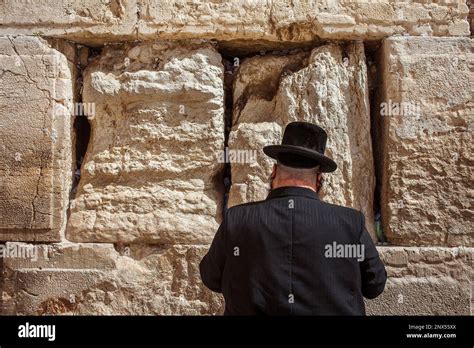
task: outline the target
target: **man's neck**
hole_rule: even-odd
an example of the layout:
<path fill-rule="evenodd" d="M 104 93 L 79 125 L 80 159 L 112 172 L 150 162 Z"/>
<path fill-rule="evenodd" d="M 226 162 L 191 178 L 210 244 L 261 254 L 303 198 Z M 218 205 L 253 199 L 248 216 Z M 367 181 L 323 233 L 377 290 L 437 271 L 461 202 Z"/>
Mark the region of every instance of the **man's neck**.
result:
<path fill-rule="evenodd" d="M 315 192 L 317 192 L 315 187 L 311 185 L 310 186 L 307 182 L 293 179 L 290 179 L 286 180 L 279 180 L 278 183 L 274 183 L 274 185 L 272 185 L 272 189 L 275 189 L 281 187 L 285 187 L 289 186 L 306 188 L 310 189 Z"/>

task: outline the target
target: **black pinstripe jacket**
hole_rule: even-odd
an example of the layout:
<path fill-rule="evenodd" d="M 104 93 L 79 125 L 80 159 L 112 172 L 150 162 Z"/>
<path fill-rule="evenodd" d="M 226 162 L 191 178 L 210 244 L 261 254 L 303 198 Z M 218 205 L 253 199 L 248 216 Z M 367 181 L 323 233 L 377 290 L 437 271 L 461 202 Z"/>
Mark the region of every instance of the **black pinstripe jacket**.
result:
<path fill-rule="evenodd" d="M 232 315 L 365 315 L 364 298 L 376 298 L 384 289 L 386 278 L 385 268 L 367 231 L 363 214 L 356 210 L 322 202 L 314 191 L 300 187 L 281 187 L 271 191 L 266 200 L 236 206 L 227 210 L 224 219 L 215 236 L 209 251 L 200 264 L 201 277 L 204 284 L 213 291 L 223 293 L 225 300 L 225 314 Z"/>

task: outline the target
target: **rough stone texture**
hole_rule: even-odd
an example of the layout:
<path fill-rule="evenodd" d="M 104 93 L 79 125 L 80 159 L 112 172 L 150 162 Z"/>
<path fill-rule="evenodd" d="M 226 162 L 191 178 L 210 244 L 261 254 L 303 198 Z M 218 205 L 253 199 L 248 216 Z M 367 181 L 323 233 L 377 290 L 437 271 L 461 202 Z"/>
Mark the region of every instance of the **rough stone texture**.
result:
<path fill-rule="evenodd" d="M 471 200 L 474 192 L 472 188 L 473 147 L 474 104 L 472 96 L 473 66 L 474 56 L 473 52 L 474 40 L 466 38 L 391 38 L 384 41 L 383 52 L 382 77 L 383 81 L 381 102 L 415 106 L 402 115 L 380 116 L 382 127 L 381 143 L 383 156 L 382 161 L 382 207 L 384 231 L 392 243 L 400 245 L 471 245 L 473 231 L 472 227 L 473 215 Z"/>
<path fill-rule="evenodd" d="M 37 248 L 37 260 L 14 257 L 5 257 L 4 262 L 5 281 L 3 295 L 4 314 L 45 315 L 50 314 L 121 315 L 220 314 L 223 309 L 221 296 L 206 290 L 199 278 L 198 263 L 208 247 L 183 245 L 179 246 L 136 245 L 115 247 L 111 244 L 83 244 L 62 243 L 56 244 L 28 246 Z M 469 314 L 473 248 L 419 247 L 379 247 L 379 252 L 389 275 L 386 291 L 377 299 L 366 301 L 367 313 L 373 315 L 452 315 Z M 28 244 L 8 242 L 6 247 L 13 248 Z"/>
<path fill-rule="evenodd" d="M 469 314 L 472 289 L 472 209 L 470 204 L 473 160 L 473 40 L 469 38 L 469 10 L 465 1 L 267 0 L 206 1 L 202 0 L 0 0 L 0 246 L 2 250 L 37 250 L 37 259 L 14 254 L 0 255 L 0 314 L 222 314 L 222 298 L 203 287 L 197 267 L 220 223 L 224 184 L 222 174 L 229 173 L 221 158 L 224 147 L 224 115 L 234 114 L 228 146 L 249 163 L 232 163 L 230 205 L 266 197 L 272 163 L 261 151 L 262 146 L 280 142 L 283 127 L 292 120 L 315 121 L 330 131 L 328 154 L 340 164 L 337 172 L 327 175 L 322 199 L 364 210 L 369 230 L 374 237 L 372 205 L 374 182 L 370 129 L 375 138 L 384 228 L 391 243 L 408 246 L 378 247 L 389 274 L 386 290 L 379 298 L 367 302 L 368 314 Z M 71 134 L 71 115 L 74 98 L 87 103 L 92 134 L 67 222 L 66 211 L 73 173 L 72 152 L 88 142 L 84 133 Z M 224 111 L 223 61 L 215 47 L 232 65 L 237 57 L 249 57 L 263 50 L 267 53 L 244 60 L 235 75 L 227 75 L 226 81 L 235 80 Z M 378 117 L 380 102 L 415 104 L 422 114 Z M 368 79 L 376 92 L 372 100 L 373 122 L 369 121 Z M 386 37 L 381 49 L 378 64 L 372 64 L 372 50 Z M 98 58 L 90 47 L 80 47 L 63 39 L 94 46 L 102 50 Z M 364 43 L 367 49 L 372 80 L 367 78 Z"/>
<path fill-rule="evenodd" d="M 0 161 L 0 240 L 29 241 L 58 241 L 66 218 L 65 214 L 71 179 L 71 117 L 73 110 L 73 88 L 74 70 L 73 63 L 68 61 L 65 55 L 51 48 L 46 41 L 35 37 L 16 37 L 2 36 L 0 40 L 0 145 L 1 152 Z"/>
<path fill-rule="evenodd" d="M 182 38 L 206 38 L 224 40 L 247 39 L 273 41 L 297 42 L 311 41 L 318 38 L 329 39 L 375 39 L 392 35 L 406 33 L 412 35 L 469 35 L 469 25 L 467 20 L 468 8 L 464 2 L 433 3 L 410 3 L 399 1 L 370 2 L 366 1 L 324 1 L 306 0 L 295 2 L 287 0 L 265 1 L 248 0 L 208 2 L 203 0 L 191 3 L 184 3 L 178 0 L 169 1 L 165 3 L 152 0 L 139 0 L 141 7 L 139 30 L 139 37 Z"/>
<path fill-rule="evenodd" d="M 135 245 L 128 247 L 119 247 L 117 252 L 112 244 L 80 244 L 60 243 L 62 244 L 36 245 L 38 258 L 34 261 L 16 257 L 8 257 L 4 259 L 5 288 L 3 294 L 4 314 L 31 315 L 71 314 L 88 315 L 181 315 L 216 314 L 222 312 L 222 300 L 220 296 L 207 290 L 200 280 L 198 266 L 207 248 L 203 246 L 173 246 Z M 6 247 L 14 248 L 21 244 L 9 242 Z"/>
<path fill-rule="evenodd" d="M 199 44 L 151 43 L 131 46 L 108 46 L 100 57 L 90 64 L 85 72 L 83 102 L 96 104 L 95 115 L 89 115 L 92 132 L 87 154 L 83 164 L 78 194 L 72 205 L 67 231 L 68 240 L 86 242 L 137 242 L 167 244 L 205 244 L 211 241 L 220 220 L 223 193 L 219 181 L 223 165 L 217 159 L 224 146 L 223 69 L 220 56 L 211 45 Z"/>
<path fill-rule="evenodd" d="M 471 289 L 473 248 L 458 247 L 456 248 L 436 247 L 380 247 L 378 249 L 381 257 L 385 264 L 389 278 L 384 293 L 376 299 L 366 301 L 367 314 L 390 315 L 470 315 Z"/>
<path fill-rule="evenodd" d="M 396 34 L 449 36 L 469 36 L 468 7 L 464 1 L 423 2 L 411 2 L 391 0 L 372 2 L 364 0 L 305 0 L 301 1 L 279 0 L 188 1 L 176 0 L 167 1 L 151 0 L 61 0 L 58 6 L 58 0 L 3 0 L 0 4 L 0 34 L 31 34 L 35 33 L 71 39 L 84 43 L 116 42 L 121 40 L 148 39 L 181 39 L 202 38 L 229 41 L 244 41 L 248 44 L 287 42 L 309 42 L 320 39 L 378 39 Z"/>
<path fill-rule="evenodd" d="M 0 34 L 8 34 L 41 35 L 66 38 L 82 43 L 95 44 L 111 41 L 132 40 L 136 39 L 137 5 L 136 0 L 16 0 L 2 0 L 0 4 Z"/>
<path fill-rule="evenodd" d="M 353 207 L 364 212 L 368 228 L 374 238 L 373 211 L 374 171 L 372 155 L 366 69 L 363 44 L 349 44 L 342 46 L 330 44 L 315 49 L 311 52 L 284 56 L 258 56 L 244 61 L 240 66 L 234 81 L 234 96 L 233 125 L 229 140 L 229 147 L 231 151 L 253 150 L 257 152 L 256 160 L 248 163 L 232 163 L 232 185 L 229 198 L 229 206 L 245 202 L 264 199 L 268 192 L 273 160 L 267 157 L 261 149 L 266 145 L 280 143 L 283 129 L 291 121 L 306 121 L 318 124 L 328 132 L 327 155 L 335 160 L 338 165 L 337 172 L 325 174 L 325 183 L 321 198 L 329 202 Z"/>

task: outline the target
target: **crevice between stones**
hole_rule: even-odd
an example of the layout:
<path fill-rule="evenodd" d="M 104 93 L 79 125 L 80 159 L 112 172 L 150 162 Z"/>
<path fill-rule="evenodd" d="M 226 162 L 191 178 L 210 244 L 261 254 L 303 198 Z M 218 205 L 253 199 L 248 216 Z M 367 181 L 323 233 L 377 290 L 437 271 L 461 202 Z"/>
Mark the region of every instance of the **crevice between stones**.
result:
<path fill-rule="evenodd" d="M 224 67 L 224 147 L 223 151 L 225 152 L 228 147 L 230 132 L 232 127 L 233 109 L 233 86 L 235 74 L 234 73 L 236 69 L 235 60 L 229 56 L 224 56 L 220 51 Z M 227 206 L 230 188 L 232 183 L 231 170 L 231 164 L 226 161 L 224 163 L 222 182 L 224 187 L 223 214 L 224 217 Z M 225 156 L 223 156 L 224 160 Z"/>
<path fill-rule="evenodd" d="M 382 203 L 381 199 L 382 179 L 382 171 L 383 173 L 382 162 L 383 157 L 381 142 L 381 129 L 380 108 L 382 85 L 381 66 L 380 55 L 381 41 L 371 41 L 369 42 L 364 42 L 364 49 L 366 57 L 369 93 L 370 123 L 370 129 L 372 145 L 372 150 L 375 174 L 374 205 L 374 213 L 376 234 L 379 243 L 383 244 L 387 244 L 387 239 L 383 231 L 382 224 L 382 218 L 381 209 Z"/>
<path fill-rule="evenodd" d="M 473 22 L 474 16 L 474 10 L 473 1 L 471 0 L 467 0 L 466 3 L 466 4 L 468 7 L 469 8 L 468 21 L 470 28 L 470 32 L 472 38 L 474 35 L 474 25 L 473 27 L 474 20 Z"/>
<path fill-rule="evenodd" d="M 74 107 L 72 131 L 73 149 L 72 148 L 73 156 L 73 164 L 72 183 L 69 198 L 70 200 L 75 198 L 81 175 L 81 170 L 82 164 L 86 155 L 91 135 L 91 127 L 86 114 L 88 110 L 88 106 L 84 104 L 82 95 L 83 89 L 83 75 L 88 61 L 93 57 L 100 53 L 101 49 L 93 48 L 89 48 L 88 57 L 87 62 L 78 61 L 76 66 L 77 70 L 76 80 L 74 84 Z"/>
<path fill-rule="evenodd" d="M 72 151 L 71 175 L 72 175 L 68 199 L 69 203 L 66 212 L 66 219 L 61 234 L 61 239 L 67 242 L 66 233 L 66 228 L 71 214 L 70 203 L 76 196 L 78 188 L 80 182 L 82 165 L 87 152 L 88 147 L 91 136 L 91 127 L 86 114 L 90 111 L 83 101 L 83 79 L 84 71 L 91 59 L 101 52 L 101 48 L 93 48 L 77 44 L 75 46 L 75 56 L 76 60 L 74 62 L 76 70 L 75 79 L 73 86 L 73 107 L 71 131 L 71 153 Z M 86 53 L 85 57 L 81 57 L 81 51 Z"/>
<path fill-rule="evenodd" d="M 1 254 L 0 255 L 0 315 L 4 315 L 5 312 L 6 314 L 6 309 L 4 303 L 5 286 L 4 285 L 5 281 L 4 262 L 4 257 L 3 253 Z M 0 244 L 0 250 L 5 250 L 5 244 Z"/>

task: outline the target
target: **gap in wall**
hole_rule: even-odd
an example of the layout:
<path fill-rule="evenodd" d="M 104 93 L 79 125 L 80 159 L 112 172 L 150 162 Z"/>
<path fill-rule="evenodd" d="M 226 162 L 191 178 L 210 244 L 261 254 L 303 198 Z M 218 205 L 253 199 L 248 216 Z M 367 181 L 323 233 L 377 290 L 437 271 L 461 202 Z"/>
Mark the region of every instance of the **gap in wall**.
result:
<path fill-rule="evenodd" d="M 87 66 L 88 62 L 96 56 L 100 54 L 102 48 L 92 48 L 81 45 L 77 45 L 76 48 L 77 55 L 79 56 L 79 50 L 83 49 L 87 50 L 87 57 L 84 59 L 79 59 L 76 66 L 77 70 L 76 80 L 74 86 L 74 100 L 73 125 L 72 129 L 73 133 L 72 137 L 73 139 L 73 173 L 72 184 L 70 194 L 70 199 L 74 199 L 77 193 L 78 186 L 80 181 L 82 165 L 87 151 L 91 135 L 91 128 L 90 123 L 86 114 L 91 108 L 87 105 L 83 103 L 83 89 L 84 71 Z"/>
<path fill-rule="evenodd" d="M 4 296 L 5 292 L 4 290 L 4 286 L 6 275 L 4 269 L 4 258 L 5 256 L 3 252 L 0 258 L 0 315 L 4 315 L 2 314 L 7 312 L 4 303 Z M 7 246 L 3 243 L 0 243 L 0 248 L 1 250 L 5 250 L 5 246 Z"/>
<path fill-rule="evenodd" d="M 375 177 L 374 200 L 374 213 L 375 225 L 378 242 L 385 245 L 387 242 L 383 229 L 381 209 L 382 169 L 382 149 L 380 139 L 381 138 L 380 131 L 381 127 L 380 116 L 380 108 L 382 84 L 380 53 L 380 49 L 382 45 L 382 41 L 369 41 L 364 43 L 364 48 L 366 57 L 368 86 L 369 92 L 370 124 L 371 128 L 370 130 L 372 145 L 372 149 Z"/>
<path fill-rule="evenodd" d="M 232 127 L 233 111 L 233 85 L 237 66 L 233 63 L 236 62 L 235 58 L 241 59 L 237 57 L 233 58 L 232 56 L 223 56 L 221 52 L 224 68 L 224 138 L 224 152 L 228 147 L 229 136 Z M 223 170 L 222 183 L 224 188 L 223 215 L 224 215 L 227 208 L 227 203 L 228 201 L 230 188 L 232 183 L 231 170 L 231 164 L 225 161 Z"/>
<path fill-rule="evenodd" d="M 86 154 L 90 138 L 91 129 L 90 124 L 86 116 L 80 116 L 76 115 L 74 120 L 73 127 L 76 139 L 75 143 L 74 156 L 74 174 L 72 187 L 71 192 L 71 198 L 74 198 L 77 192 L 77 188 L 80 180 L 82 163 Z"/>

